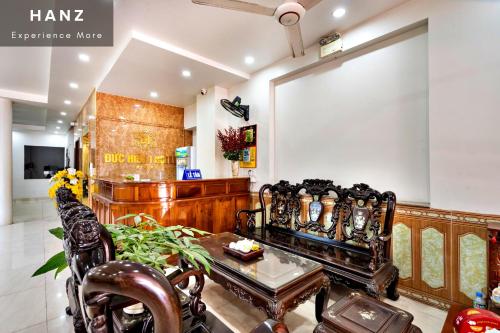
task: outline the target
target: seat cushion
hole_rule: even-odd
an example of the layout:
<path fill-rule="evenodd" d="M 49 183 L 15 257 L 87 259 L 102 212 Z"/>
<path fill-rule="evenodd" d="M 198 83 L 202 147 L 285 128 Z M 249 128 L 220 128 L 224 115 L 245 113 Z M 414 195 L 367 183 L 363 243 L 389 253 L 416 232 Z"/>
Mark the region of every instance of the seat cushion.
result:
<path fill-rule="evenodd" d="M 326 266 L 326 268 L 333 267 L 338 269 L 351 271 L 356 274 L 365 276 L 369 278 L 373 277 L 378 271 L 372 272 L 368 269 L 371 259 L 370 254 L 366 251 L 362 249 L 351 249 L 347 246 L 343 247 L 325 243 L 312 239 L 301 237 L 300 234 L 294 234 L 267 230 L 263 236 L 260 228 L 255 230 L 252 238 L 263 243 L 283 249 L 319 262 Z M 384 266 L 380 265 L 379 270 Z"/>

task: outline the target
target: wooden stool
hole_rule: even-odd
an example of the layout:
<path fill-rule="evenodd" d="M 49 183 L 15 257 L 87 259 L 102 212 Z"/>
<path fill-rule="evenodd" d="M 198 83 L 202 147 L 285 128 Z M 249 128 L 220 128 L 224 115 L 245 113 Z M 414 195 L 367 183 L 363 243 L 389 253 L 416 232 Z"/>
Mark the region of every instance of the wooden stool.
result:
<path fill-rule="evenodd" d="M 413 319 L 413 315 L 407 312 L 368 296 L 364 296 L 357 292 L 353 292 L 348 296 L 344 297 L 335 304 L 331 306 L 322 314 L 323 322 L 317 325 L 314 331 L 316 333 L 361 333 L 368 332 L 407 333 L 421 333 L 420 329 L 412 324 Z"/>

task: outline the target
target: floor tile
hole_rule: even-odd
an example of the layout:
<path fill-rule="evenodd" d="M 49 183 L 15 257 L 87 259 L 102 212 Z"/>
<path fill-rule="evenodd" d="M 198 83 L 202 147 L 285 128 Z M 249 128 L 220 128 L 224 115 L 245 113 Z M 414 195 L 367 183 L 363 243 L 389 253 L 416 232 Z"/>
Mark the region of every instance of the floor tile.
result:
<path fill-rule="evenodd" d="M 29 327 L 15 332 L 16 333 L 47 333 L 47 325 L 44 321 L 44 323 Z"/>
<path fill-rule="evenodd" d="M 31 265 L 20 268 L 9 270 L 4 270 L 0 272 L 0 296 L 2 296 L 27 290 L 38 287 L 45 287 L 45 277 L 43 276 L 31 277 L 32 274 L 38 269 L 39 265 Z"/>
<path fill-rule="evenodd" d="M 36 325 L 44 323 L 46 318 L 45 286 L 34 288 L 22 292 L 0 297 L 0 322 L 3 324 L 1 329 L 3 333 L 9 333 Z"/>
<path fill-rule="evenodd" d="M 72 321 L 72 317 L 64 315 L 62 315 L 57 318 L 47 321 L 47 332 L 50 333 L 74 333 Z"/>
<path fill-rule="evenodd" d="M 46 287 L 46 293 L 47 315 L 47 320 L 55 319 L 65 315 L 65 309 L 68 305 L 68 299 L 66 293 L 66 279 L 58 279 L 47 282 Z"/>

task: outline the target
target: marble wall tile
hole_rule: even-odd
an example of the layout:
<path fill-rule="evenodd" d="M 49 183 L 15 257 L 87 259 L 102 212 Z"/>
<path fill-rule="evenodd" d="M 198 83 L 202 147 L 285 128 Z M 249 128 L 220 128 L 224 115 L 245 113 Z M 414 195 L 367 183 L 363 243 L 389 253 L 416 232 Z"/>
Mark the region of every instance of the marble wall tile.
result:
<path fill-rule="evenodd" d="M 444 235 L 434 228 L 428 228 L 422 231 L 421 240 L 421 247 L 422 269 L 421 275 L 422 281 L 426 282 L 430 287 L 435 288 L 444 287 L 445 281 L 444 251 Z"/>
<path fill-rule="evenodd" d="M 95 163 L 97 170 L 97 176 L 103 178 L 120 178 L 126 174 L 140 174 L 142 178 L 158 179 L 163 178 L 171 179 L 175 178 L 175 148 L 192 144 L 192 132 L 184 130 L 184 112 L 183 108 L 97 92 L 96 97 L 96 148 Z"/>

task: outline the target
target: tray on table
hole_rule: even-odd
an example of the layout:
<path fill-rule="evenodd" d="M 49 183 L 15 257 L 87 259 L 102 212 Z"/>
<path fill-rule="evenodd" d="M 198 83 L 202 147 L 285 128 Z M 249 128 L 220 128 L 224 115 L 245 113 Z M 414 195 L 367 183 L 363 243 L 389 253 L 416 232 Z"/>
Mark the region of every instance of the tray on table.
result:
<path fill-rule="evenodd" d="M 263 255 L 264 250 L 262 247 L 258 250 L 254 251 L 253 250 L 247 253 L 238 250 L 232 249 L 226 244 L 225 244 L 221 247 L 223 247 L 223 251 L 228 254 L 243 261 L 248 261 L 259 257 Z"/>

